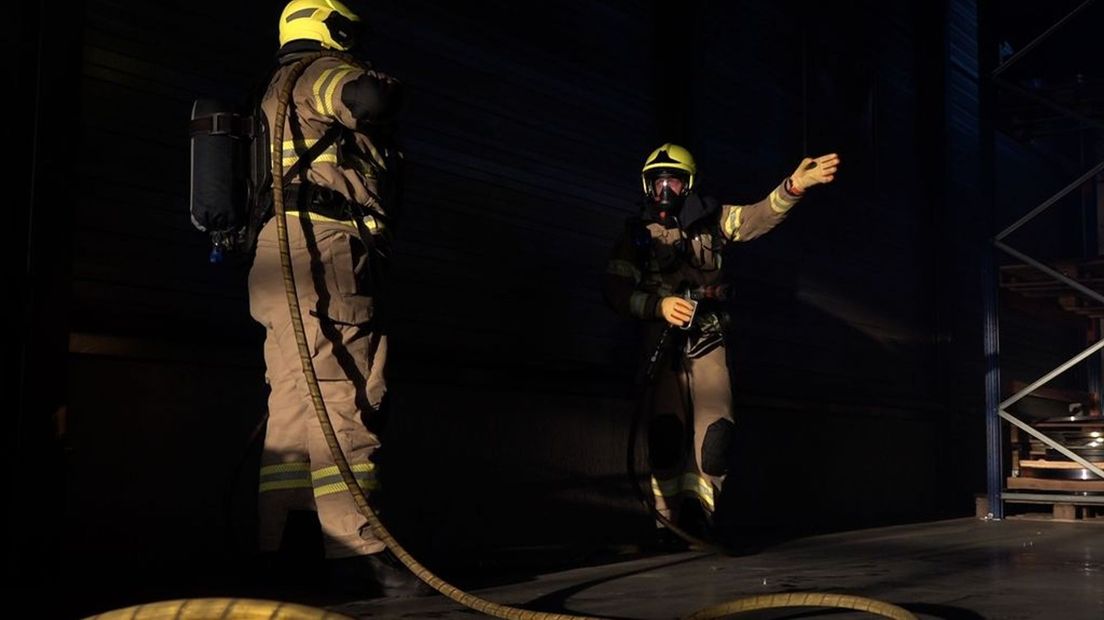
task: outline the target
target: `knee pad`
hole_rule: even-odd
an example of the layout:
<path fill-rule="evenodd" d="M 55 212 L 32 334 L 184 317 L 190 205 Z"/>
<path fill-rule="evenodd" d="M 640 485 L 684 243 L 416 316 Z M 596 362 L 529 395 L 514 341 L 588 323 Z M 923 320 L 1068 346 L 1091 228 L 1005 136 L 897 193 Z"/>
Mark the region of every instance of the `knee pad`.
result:
<path fill-rule="evenodd" d="M 728 465 L 728 451 L 732 441 L 734 429 L 734 425 L 732 421 L 725 419 L 719 419 L 711 424 L 707 429 L 702 443 L 701 468 L 704 473 L 711 476 L 722 476 L 727 473 Z"/>

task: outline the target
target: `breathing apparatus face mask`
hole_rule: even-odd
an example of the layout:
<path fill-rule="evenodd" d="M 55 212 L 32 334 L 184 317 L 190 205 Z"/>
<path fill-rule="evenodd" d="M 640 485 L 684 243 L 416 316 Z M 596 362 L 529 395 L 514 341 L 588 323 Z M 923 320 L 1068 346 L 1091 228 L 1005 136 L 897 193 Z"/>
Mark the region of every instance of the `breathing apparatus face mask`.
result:
<path fill-rule="evenodd" d="M 657 203 L 661 206 L 669 209 L 681 205 L 685 198 L 685 182 L 680 178 L 673 176 L 663 176 L 656 179 L 653 185 L 653 190 L 656 196 Z"/>
<path fill-rule="evenodd" d="M 658 174 L 648 180 L 649 194 L 650 201 L 649 206 L 655 218 L 664 222 L 668 216 L 677 215 L 681 209 L 689 192 L 688 187 L 688 180 L 684 175 L 674 174 L 669 171 L 660 171 Z"/>

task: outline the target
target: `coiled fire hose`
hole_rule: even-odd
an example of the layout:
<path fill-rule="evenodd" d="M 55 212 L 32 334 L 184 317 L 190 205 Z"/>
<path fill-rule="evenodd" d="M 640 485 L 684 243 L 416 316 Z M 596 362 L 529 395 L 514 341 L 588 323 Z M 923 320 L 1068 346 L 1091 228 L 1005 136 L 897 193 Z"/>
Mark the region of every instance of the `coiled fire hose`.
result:
<path fill-rule="evenodd" d="M 304 328 L 291 261 L 284 201 L 284 182 L 283 150 L 284 122 L 275 122 L 273 139 L 276 149 L 272 159 L 273 194 L 282 270 L 290 315 L 305 379 L 319 423 L 336 465 L 359 511 L 367 520 L 372 532 L 414 575 L 451 600 L 489 616 L 511 620 L 601 620 L 593 617 L 540 612 L 504 606 L 467 593 L 439 578 L 410 555 L 386 529 L 370 506 L 368 500 L 351 470 L 334 432 L 318 383 Z M 212 620 L 218 618 L 253 620 L 345 620 L 345 616 L 328 611 L 269 601 L 218 598 L 168 601 L 108 612 L 94 617 L 95 620 L 150 619 Z M 856 596 L 824 593 L 783 593 L 750 597 L 702 609 L 687 617 L 694 620 L 724 617 L 753 610 L 784 607 L 829 607 L 854 609 L 896 620 L 918 620 L 912 613 L 891 604 Z M 348 55 L 331 51 L 322 51 L 304 57 L 290 70 L 285 87 L 279 94 L 275 118 L 284 120 L 295 83 L 309 64 L 322 57 L 332 56 L 348 61 Z"/>

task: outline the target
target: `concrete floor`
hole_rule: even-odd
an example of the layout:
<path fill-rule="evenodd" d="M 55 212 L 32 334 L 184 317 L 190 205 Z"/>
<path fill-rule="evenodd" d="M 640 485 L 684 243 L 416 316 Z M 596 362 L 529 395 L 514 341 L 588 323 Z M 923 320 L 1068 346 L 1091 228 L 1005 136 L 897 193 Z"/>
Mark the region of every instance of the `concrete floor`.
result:
<path fill-rule="evenodd" d="M 479 596 L 501 603 L 537 610 L 625 619 L 679 618 L 703 607 L 751 595 L 793 591 L 815 591 L 851 594 L 881 599 L 909 609 L 919 617 L 948 620 L 1104 620 L 1104 524 L 1097 521 L 1065 523 L 1011 519 L 999 522 L 960 519 L 948 521 L 859 531 L 801 539 L 743 557 L 686 552 L 558 572 L 476 591 Z M 400 601 L 370 600 L 333 605 L 328 608 L 359 618 L 472 618 L 480 615 L 439 596 Z M 866 613 L 804 608 L 749 613 L 740 618 L 871 618 Z"/>

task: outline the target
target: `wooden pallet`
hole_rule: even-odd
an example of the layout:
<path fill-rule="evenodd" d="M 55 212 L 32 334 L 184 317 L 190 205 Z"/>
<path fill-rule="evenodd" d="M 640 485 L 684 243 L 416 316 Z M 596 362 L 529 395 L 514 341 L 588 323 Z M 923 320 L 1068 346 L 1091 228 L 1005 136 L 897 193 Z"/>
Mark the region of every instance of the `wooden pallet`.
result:
<path fill-rule="evenodd" d="M 1075 493 L 1104 493 L 1104 478 L 1099 478 L 1089 472 L 1084 473 L 1093 477 L 1084 480 L 1035 477 L 1022 475 L 1027 472 L 1057 472 L 1065 470 L 1085 470 L 1080 464 L 1072 461 L 1060 461 L 1040 459 L 1019 459 L 1015 464 L 1015 471 L 1019 474 L 1007 478 L 1006 483 L 1007 488 L 1011 490 L 1030 490 Z M 1093 465 L 1104 469 L 1104 462 L 1091 461 Z"/>
<path fill-rule="evenodd" d="M 1008 490 L 1029 490 L 1078 493 L 1082 492 L 1099 493 L 1104 493 L 1104 479 L 1098 481 L 1076 480 L 1056 480 L 1020 477 L 1008 477 L 1005 482 Z"/>
<path fill-rule="evenodd" d="M 1039 478 L 1017 476 L 1006 478 L 1006 491 L 1016 493 L 1029 493 L 1033 498 L 1025 502 L 1036 504 L 1051 504 L 1051 520 L 1065 520 L 1096 519 L 1104 514 L 1104 506 L 1099 502 L 1104 496 L 1104 479 L 1076 480 Z M 1076 462 L 1020 459 L 1017 464 L 1018 471 L 1030 470 L 1034 471 L 1084 469 Z M 1071 495 L 1089 493 L 1080 501 Z M 1052 502 L 1047 501 L 1047 494 L 1056 495 Z M 1092 462 L 1099 467 L 1104 467 L 1104 462 Z M 1009 500 L 1015 502 L 1020 500 Z"/>
<path fill-rule="evenodd" d="M 1004 492 L 1004 496 L 1011 493 L 1031 493 L 1037 497 L 1030 500 L 1004 499 L 1005 504 L 1044 506 L 1049 506 L 1049 512 L 1030 511 L 1013 514 L 1006 513 L 1005 518 L 1014 518 L 1050 521 L 1067 521 L 1090 522 L 1104 526 L 1104 505 L 1093 503 L 1087 498 L 1083 501 L 1065 499 L 1070 491 L 1064 481 L 1033 480 L 1011 477 L 1007 479 L 1008 487 Z M 993 518 L 986 495 L 979 494 L 975 499 L 976 517 L 987 520 Z M 1045 492 L 1053 493 L 1056 497 L 1049 501 L 1045 499 Z M 1096 494 L 1097 501 L 1102 496 Z"/>

